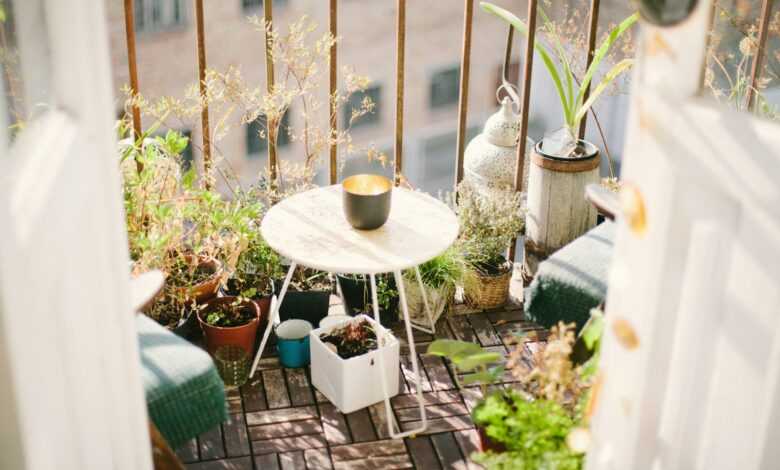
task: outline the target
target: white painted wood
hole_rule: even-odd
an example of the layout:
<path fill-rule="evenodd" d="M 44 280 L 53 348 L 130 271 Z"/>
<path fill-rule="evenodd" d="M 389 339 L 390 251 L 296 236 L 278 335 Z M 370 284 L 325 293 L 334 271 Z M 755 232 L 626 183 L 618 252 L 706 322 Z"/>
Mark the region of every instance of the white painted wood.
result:
<path fill-rule="evenodd" d="M 377 274 L 412 268 L 441 254 L 454 242 L 458 234 L 459 226 L 456 216 L 445 204 L 425 194 L 401 188 L 393 188 L 391 210 L 387 223 L 377 230 L 365 231 L 352 228 L 345 218 L 342 207 L 342 189 L 340 184 L 308 191 L 283 200 L 269 210 L 261 225 L 262 235 L 271 247 L 284 256 L 298 263 L 312 268 L 334 273 Z"/>
<path fill-rule="evenodd" d="M 526 246 L 533 247 L 525 251 L 523 271 L 528 275 L 534 275 L 539 263 L 551 254 L 583 234 L 596 225 L 597 211 L 585 198 L 585 189 L 588 184 L 600 183 L 599 168 L 577 173 L 557 172 L 531 163 L 529 167 L 526 225 Z"/>
<path fill-rule="evenodd" d="M 607 302 L 607 325 L 602 352 L 603 385 L 592 424 L 593 440 L 587 463 L 587 469 L 775 469 L 778 463 L 780 359 L 780 320 L 777 307 L 780 297 L 780 184 L 780 126 L 716 106 L 708 100 L 697 97 L 705 52 L 705 42 L 712 0 L 701 0 L 692 17 L 676 27 L 664 29 L 643 25 L 634 80 L 623 178 L 640 191 L 646 210 L 647 229 L 639 234 L 619 220 Z M 639 338 L 639 348 L 629 350 L 621 345 L 612 331 L 616 318 L 627 321 Z"/>
<path fill-rule="evenodd" d="M 10 453 L 0 452 L 0 468 L 29 469 L 151 469 L 151 457 L 135 327 L 130 302 L 127 246 L 113 128 L 113 99 L 104 4 L 101 0 L 27 0 L 13 4 L 22 24 L 36 26 L 21 29 L 22 62 L 44 66 L 23 68 L 23 83 L 39 84 L 50 92 L 41 116 L 30 121 L 15 141 L 10 153 L 0 158 L 0 220 L 0 335 L 0 396 L 10 398 L 12 419 L 0 421 L 0 441 Z"/>

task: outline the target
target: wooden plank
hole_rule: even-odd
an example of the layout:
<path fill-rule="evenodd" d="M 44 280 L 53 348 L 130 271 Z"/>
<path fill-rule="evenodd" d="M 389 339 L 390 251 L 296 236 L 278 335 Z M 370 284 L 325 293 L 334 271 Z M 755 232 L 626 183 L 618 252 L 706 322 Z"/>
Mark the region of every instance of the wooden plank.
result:
<path fill-rule="evenodd" d="M 306 406 L 304 407 L 283 409 L 246 413 L 246 421 L 249 426 L 261 425 L 266 424 L 314 418 L 318 417 L 317 409 L 313 406 Z"/>
<path fill-rule="evenodd" d="M 385 402 L 381 402 L 367 407 L 376 432 L 379 439 L 389 439 L 390 435 L 388 429 L 388 423 Z"/>
<path fill-rule="evenodd" d="M 248 456 L 247 457 L 243 457 L 221 460 L 214 460 L 203 462 L 192 463 L 187 465 L 187 470 L 253 470 L 252 458 Z M 270 469 L 274 467 L 263 467 L 263 470 Z"/>
<path fill-rule="evenodd" d="M 366 409 L 361 409 L 352 413 L 345 415 L 350 429 L 351 429 L 353 440 L 355 442 L 372 441 L 378 439 L 368 412 Z"/>
<path fill-rule="evenodd" d="M 451 376 L 443 358 L 435 356 L 421 355 L 421 361 L 428 376 L 433 390 L 446 390 L 457 389 L 456 385 Z"/>
<path fill-rule="evenodd" d="M 469 320 L 476 334 L 478 339 L 482 346 L 493 346 L 501 344 L 501 338 L 496 333 L 486 314 L 481 314 L 477 315 L 473 315 L 469 316 Z"/>
<path fill-rule="evenodd" d="M 468 319 L 468 315 L 458 315 L 456 316 L 449 316 L 447 320 L 454 334 L 456 339 L 469 342 L 477 342 L 477 336 L 472 327 Z"/>
<path fill-rule="evenodd" d="M 307 378 L 306 369 L 285 369 L 288 387 L 293 407 L 294 406 L 298 406 L 314 404 L 314 398 L 308 377 Z"/>
<path fill-rule="evenodd" d="M 463 403 L 449 403 L 451 404 L 427 406 L 425 408 L 428 419 L 449 417 L 450 416 L 466 415 L 470 412 Z M 419 413 L 417 408 L 404 408 L 406 409 L 397 410 L 396 414 L 399 421 L 404 422 L 418 420 L 420 419 Z"/>
<path fill-rule="evenodd" d="M 242 413 L 230 414 L 227 421 L 222 426 L 226 453 L 228 457 L 234 457 L 250 455 L 251 452 L 245 419 Z"/>
<path fill-rule="evenodd" d="M 500 337 L 503 344 L 509 346 L 517 343 L 517 336 L 527 334 L 533 331 L 538 331 L 539 327 L 529 323 L 515 322 L 511 322 L 498 325 L 494 327 Z"/>
<path fill-rule="evenodd" d="M 319 434 L 323 432 L 323 427 L 321 421 L 315 417 L 310 419 L 276 423 L 257 426 L 253 426 L 249 428 L 249 437 L 252 441 L 285 437 L 290 437 L 302 435 Z"/>
<path fill-rule="evenodd" d="M 466 465 L 466 460 L 460 451 L 457 442 L 451 433 L 444 433 L 440 434 L 431 435 L 431 440 L 434 448 L 444 468 L 464 468 Z"/>
<path fill-rule="evenodd" d="M 329 470 L 333 468 L 331 459 L 327 449 L 324 448 L 320 449 L 309 449 L 304 451 L 304 457 L 307 470 Z"/>
<path fill-rule="evenodd" d="M 333 405 L 329 403 L 320 404 L 321 420 L 322 426 L 327 440 L 330 445 L 350 444 L 352 441 L 351 435 L 344 415 Z"/>
<path fill-rule="evenodd" d="M 467 463 L 466 468 L 469 470 L 477 470 L 483 468 L 471 461 L 470 457 L 472 453 L 480 451 L 478 435 L 476 430 L 461 430 L 453 433 L 458 446 L 463 454 L 467 459 Z"/>
<path fill-rule="evenodd" d="M 268 407 L 272 409 L 277 408 L 282 408 L 291 406 L 291 403 L 282 369 L 272 369 L 268 370 L 262 371 L 263 380 Z"/>
<path fill-rule="evenodd" d="M 403 373 L 411 391 L 416 390 L 415 377 L 409 355 L 402 354 L 400 357 L 400 362 Z M 423 365 L 418 363 L 421 376 L 421 387 L 423 392 L 431 392 L 432 390 L 431 384 L 425 372 Z"/>
<path fill-rule="evenodd" d="M 508 322 L 521 322 L 525 320 L 524 312 L 523 312 L 522 308 L 513 309 L 506 309 L 501 311 L 495 312 L 490 312 L 486 314 L 488 318 L 494 325 L 498 324 L 502 324 Z"/>
<path fill-rule="evenodd" d="M 241 393 L 245 411 L 248 412 L 262 411 L 268 408 L 262 381 L 262 374 L 256 374 L 254 378 L 249 380 L 246 384 L 241 387 Z"/>
<path fill-rule="evenodd" d="M 429 469 L 438 469 L 442 468 L 438 460 L 429 436 L 420 436 L 413 438 L 406 438 L 406 444 L 412 460 L 416 468 L 428 470 Z"/>
<path fill-rule="evenodd" d="M 306 466 L 304 455 L 302 451 L 298 451 L 294 452 L 279 454 L 280 468 L 283 470 L 297 470 L 304 469 Z"/>
<path fill-rule="evenodd" d="M 386 470 L 403 469 L 412 468 L 412 463 L 408 454 L 399 454 L 390 456 L 378 457 L 362 460 L 357 460 L 345 462 L 336 462 L 334 466 L 334 470 L 375 470 L 379 469 Z"/>
<path fill-rule="evenodd" d="M 258 455 L 254 457 L 254 463 L 256 469 L 265 470 L 279 470 L 280 466 L 279 465 L 278 454 L 268 454 Z"/>
<path fill-rule="evenodd" d="M 426 435 L 473 428 L 473 423 L 468 415 L 462 416 L 454 416 L 443 418 L 432 419 L 428 421 L 428 427 L 422 434 Z M 399 423 L 404 431 L 415 429 L 421 426 L 421 421 L 411 421 L 407 422 Z"/>
<path fill-rule="evenodd" d="M 225 392 L 226 394 L 226 399 L 229 413 L 243 413 L 241 394 L 240 390 L 237 388 L 226 388 Z"/>
<path fill-rule="evenodd" d="M 342 462 L 361 459 L 371 459 L 377 457 L 401 454 L 406 454 L 406 448 L 403 440 L 385 440 L 337 446 L 331 447 L 331 453 L 334 463 Z"/>
<path fill-rule="evenodd" d="M 198 443 L 196 439 L 191 439 L 181 446 L 175 451 L 179 459 L 184 463 L 189 463 L 194 462 L 199 460 L 198 449 Z"/>
<path fill-rule="evenodd" d="M 201 460 L 225 458 L 226 455 L 222 439 L 221 428 L 219 425 L 202 434 L 198 437 Z"/>
<path fill-rule="evenodd" d="M 433 405 L 438 405 L 462 401 L 458 391 L 438 391 L 436 392 L 428 392 L 422 394 L 423 402 L 424 406 Z M 408 394 L 406 395 L 401 395 L 391 398 L 391 404 L 395 410 L 413 407 L 418 407 L 417 396 L 414 394 Z"/>
<path fill-rule="evenodd" d="M 327 442 L 323 434 L 312 434 L 310 435 L 305 435 L 264 440 L 252 441 L 252 446 L 254 454 L 276 453 L 280 453 L 317 448 L 327 447 Z"/>

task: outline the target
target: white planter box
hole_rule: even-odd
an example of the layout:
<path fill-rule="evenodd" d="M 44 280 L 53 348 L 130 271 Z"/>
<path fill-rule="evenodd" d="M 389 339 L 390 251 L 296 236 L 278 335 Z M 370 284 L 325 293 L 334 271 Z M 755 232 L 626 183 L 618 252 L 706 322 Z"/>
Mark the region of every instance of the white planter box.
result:
<path fill-rule="evenodd" d="M 382 401 L 386 398 L 382 388 L 382 374 L 384 374 L 386 386 L 390 397 L 397 395 L 399 390 L 399 343 L 392 333 L 365 315 L 357 315 L 353 321 L 368 320 L 374 328 L 378 338 L 385 338 L 384 345 L 363 355 L 344 360 L 326 346 L 319 338 L 322 333 L 330 332 L 334 327 L 316 329 L 310 332 L 311 364 L 312 384 L 343 413 L 349 413 Z M 380 353 L 382 357 L 383 367 L 380 368 Z"/>

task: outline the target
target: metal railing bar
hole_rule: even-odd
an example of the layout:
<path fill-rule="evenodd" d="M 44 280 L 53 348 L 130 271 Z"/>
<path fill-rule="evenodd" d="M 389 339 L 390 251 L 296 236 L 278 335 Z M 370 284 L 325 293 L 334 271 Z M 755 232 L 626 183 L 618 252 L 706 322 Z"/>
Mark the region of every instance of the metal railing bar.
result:
<path fill-rule="evenodd" d="M 589 16 L 589 27 L 587 39 L 588 43 L 588 48 L 586 65 L 585 70 L 589 68 L 594 58 L 598 28 L 598 23 L 600 7 L 600 0 L 591 0 Z M 588 115 L 586 114 L 581 121 L 579 131 L 579 138 L 584 139 L 587 124 Z M 587 101 L 590 91 L 590 84 L 588 84 L 583 95 L 583 102 Z"/>
<path fill-rule="evenodd" d="M 273 1 L 263 1 L 264 11 L 265 29 L 264 36 L 265 44 L 266 80 L 267 90 L 269 94 L 273 92 L 274 84 L 273 43 L 273 39 L 271 34 L 269 34 L 273 27 Z M 275 185 L 277 181 L 277 167 L 278 169 L 277 156 L 276 141 L 278 129 L 272 130 L 269 121 L 266 116 L 267 134 L 266 132 L 268 155 L 268 162 L 270 175 L 271 185 Z M 282 116 L 278 117 L 281 121 Z"/>
<path fill-rule="evenodd" d="M 397 34 L 396 55 L 397 59 L 396 64 L 396 107 L 395 130 L 395 147 L 394 180 L 396 185 L 400 184 L 403 168 L 403 122 L 404 100 L 404 78 L 405 56 L 405 40 L 406 26 L 405 22 L 406 12 L 406 0 L 397 0 Z"/>
<path fill-rule="evenodd" d="M 130 87 L 133 100 L 137 97 L 139 91 L 137 65 L 136 52 L 136 45 L 134 11 L 134 0 L 124 0 L 124 10 L 125 22 L 126 42 Z M 134 101 L 131 108 L 134 139 L 139 138 L 142 134 L 142 127 L 140 109 Z M 136 165 L 139 172 L 143 169 L 143 165 L 137 160 Z"/>
<path fill-rule="evenodd" d="M 521 94 L 521 119 L 519 136 L 517 148 L 517 155 L 514 186 L 515 191 L 522 191 L 522 185 L 524 178 L 524 163 L 526 156 L 526 143 L 528 132 L 529 108 L 532 78 L 534 45 L 535 41 L 537 8 L 537 0 L 529 0 L 527 16 L 527 22 L 528 32 L 524 56 L 523 80 Z M 514 260 L 516 243 L 513 241 L 510 246 L 509 253 L 509 257 L 510 261 Z"/>
<path fill-rule="evenodd" d="M 207 91 L 205 80 L 207 64 L 206 63 L 205 40 L 204 21 L 203 0 L 195 0 L 197 43 L 198 67 L 199 87 L 201 98 L 205 100 Z M 209 111 L 207 103 L 204 103 L 201 113 L 202 141 L 203 163 L 203 174 L 202 176 L 205 189 L 211 189 L 212 184 L 211 179 L 211 168 L 212 164 L 211 155 L 211 148 L 209 122 Z"/>
<path fill-rule="evenodd" d="M 510 24 L 508 28 L 507 39 L 505 49 L 505 54 L 504 61 L 502 67 L 502 84 L 511 84 L 509 74 L 509 70 L 511 63 L 512 50 L 513 46 L 514 32 L 514 27 Z"/>
<path fill-rule="evenodd" d="M 456 149 L 456 162 L 455 179 L 454 183 L 455 187 L 463 180 L 464 173 L 463 172 L 467 117 L 468 107 L 468 97 L 470 73 L 471 44 L 472 40 L 473 12 L 473 0 L 465 0 L 464 11 L 464 18 L 462 44 L 462 53 L 460 75 L 459 106 L 458 117 L 458 125 Z"/>
<path fill-rule="evenodd" d="M 334 41 L 330 48 L 329 63 L 329 91 L 330 95 L 329 99 L 330 119 L 330 184 L 336 184 L 338 177 L 337 144 L 336 140 L 337 128 L 337 104 L 336 100 L 337 84 L 337 68 L 338 64 L 337 57 L 337 45 L 336 41 L 337 35 L 337 26 L 338 4 L 338 0 L 330 0 L 329 21 L 329 27 L 330 33 Z"/>
<path fill-rule="evenodd" d="M 763 58 L 766 46 L 770 19 L 772 10 L 773 0 L 763 0 L 758 33 L 758 41 L 752 65 L 750 84 L 747 90 L 746 99 L 747 110 L 754 110 L 756 103 L 756 94 L 758 83 L 761 74 L 763 63 Z"/>

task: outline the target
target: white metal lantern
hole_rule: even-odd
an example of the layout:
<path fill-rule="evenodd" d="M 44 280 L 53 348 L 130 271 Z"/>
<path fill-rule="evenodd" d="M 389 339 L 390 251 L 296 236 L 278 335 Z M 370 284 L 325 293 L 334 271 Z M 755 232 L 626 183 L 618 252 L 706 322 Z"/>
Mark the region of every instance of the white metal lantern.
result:
<path fill-rule="evenodd" d="M 517 138 L 520 127 L 520 117 L 513 109 L 513 101 L 506 97 L 502 100 L 500 109 L 487 120 L 482 133 L 478 134 L 467 146 L 464 157 L 464 180 L 478 188 L 491 189 L 512 189 L 514 182 L 514 174 L 517 151 Z"/>

